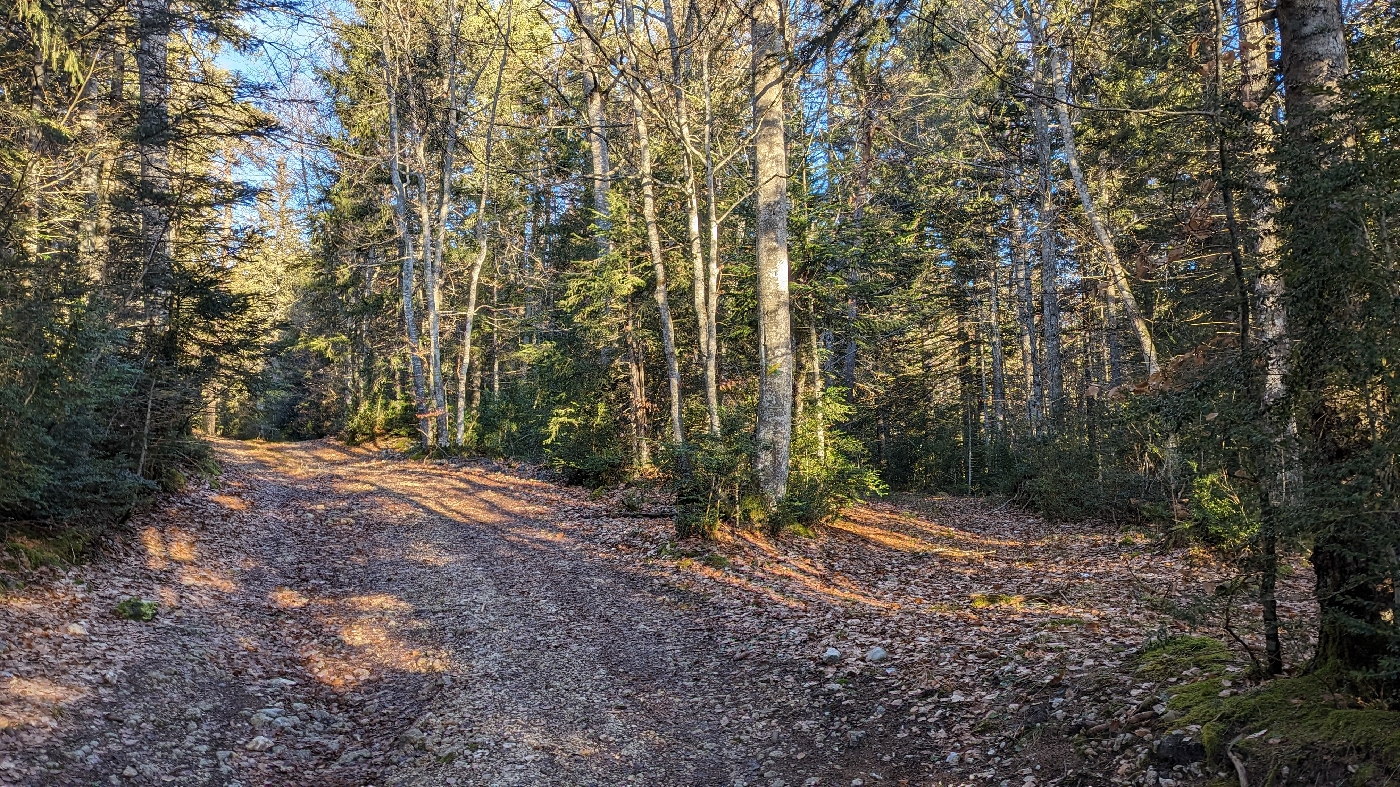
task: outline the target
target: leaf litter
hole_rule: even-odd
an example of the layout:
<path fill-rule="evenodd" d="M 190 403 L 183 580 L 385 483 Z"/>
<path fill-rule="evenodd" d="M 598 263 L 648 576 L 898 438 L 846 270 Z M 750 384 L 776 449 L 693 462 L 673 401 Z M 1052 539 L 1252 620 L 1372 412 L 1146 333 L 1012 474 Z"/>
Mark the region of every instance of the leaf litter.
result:
<path fill-rule="evenodd" d="M 1190 613 L 1230 572 L 1199 550 L 1157 548 L 1140 536 L 1100 523 L 1061 525 L 976 499 L 904 497 L 856 506 L 814 538 L 771 539 L 743 530 L 725 530 L 716 542 L 675 542 L 668 522 L 664 498 L 621 488 L 601 497 L 550 482 L 535 468 L 477 461 L 415 462 L 389 452 L 326 441 L 279 445 L 218 441 L 224 473 L 217 486 L 166 497 L 107 544 L 102 560 L 65 570 L 41 569 L 0 601 L 0 782 L 21 784 L 412 785 L 602 785 L 1147 784 L 1168 787 L 1210 779 L 1188 730 L 1174 730 L 1164 702 L 1173 683 L 1212 676 L 1243 686 L 1242 653 L 1179 676 L 1135 672 L 1133 657 L 1146 643 L 1189 630 Z M 1304 648 L 1313 612 L 1301 573 L 1282 583 L 1280 609 L 1295 648 Z M 159 614 L 118 617 L 115 607 L 154 602 Z"/>

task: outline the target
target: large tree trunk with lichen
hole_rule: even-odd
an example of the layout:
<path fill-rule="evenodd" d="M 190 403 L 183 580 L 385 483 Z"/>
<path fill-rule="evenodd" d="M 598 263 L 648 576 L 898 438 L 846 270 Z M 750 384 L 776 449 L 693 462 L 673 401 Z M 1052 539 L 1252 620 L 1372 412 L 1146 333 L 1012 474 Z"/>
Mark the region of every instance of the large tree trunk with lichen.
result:
<path fill-rule="evenodd" d="M 1349 69 L 1346 31 L 1338 0 L 1281 0 L 1277 6 L 1284 81 L 1286 121 L 1280 159 L 1286 172 L 1281 225 L 1288 238 L 1281 265 L 1289 290 L 1287 298 L 1292 390 L 1285 393 L 1306 425 L 1299 434 L 1303 481 L 1298 500 L 1290 494 L 1289 507 L 1301 505 L 1311 513 L 1314 540 L 1312 556 L 1320 612 L 1315 667 L 1337 669 L 1368 682 L 1375 677 L 1396 635 L 1390 579 L 1394 569 L 1391 550 L 1396 540 L 1393 513 L 1373 510 L 1354 488 L 1357 461 L 1373 451 L 1374 434 L 1343 393 L 1348 387 L 1362 385 L 1357 376 L 1364 364 L 1337 336 L 1357 316 L 1355 259 L 1363 245 L 1346 191 L 1355 187 L 1354 176 L 1338 175 L 1356 150 L 1349 129 L 1343 83 Z"/>

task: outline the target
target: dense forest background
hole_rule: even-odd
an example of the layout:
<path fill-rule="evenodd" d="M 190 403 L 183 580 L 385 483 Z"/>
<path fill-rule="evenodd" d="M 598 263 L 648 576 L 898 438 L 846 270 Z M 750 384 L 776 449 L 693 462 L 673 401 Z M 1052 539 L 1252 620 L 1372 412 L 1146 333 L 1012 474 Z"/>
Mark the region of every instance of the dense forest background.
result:
<path fill-rule="evenodd" d="M 196 432 L 260 439 L 408 437 L 423 455 L 464 452 L 544 463 L 572 481 L 596 486 L 655 478 L 676 491 L 678 534 L 705 536 L 723 523 L 803 531 L 851 501 L 892 490 L 1004 495 L 1051 518 L 1105 517 L 1217 547 L 1240 566 L 1235 586 L 1262 602 L 1265 675 L 1283 671 L 1271 596 L 1281 563 L 1305 555 L 1316 572 L 1322 614 L 1314 666 L 1335 666 L 1379 696 L 1400 680 L 1400 494 L 1396 472 L 1400 281 L 1392 226 L 1400 209 L 1400 12 L 1388 2 L 1069 0 L 854 2 L 359 0 L 319 9 L 232 2 L 5 0 L 0 80 L 0 509 L 8 533 L 90 533 L 123 517 L 142 494 L 209 469 Z"/>

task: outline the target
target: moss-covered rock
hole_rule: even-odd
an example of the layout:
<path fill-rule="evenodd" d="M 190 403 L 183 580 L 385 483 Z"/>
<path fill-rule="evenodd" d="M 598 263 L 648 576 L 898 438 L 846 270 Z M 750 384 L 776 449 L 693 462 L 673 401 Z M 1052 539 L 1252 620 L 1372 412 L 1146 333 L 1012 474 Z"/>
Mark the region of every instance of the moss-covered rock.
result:
<path fill-rule="evenodd" d="M 1181 677 L 1193 668 L 1202 671 L 1218 669 L 1233 661 L 1230 652 L 1224 644 L 1212 638 L 1196 636 L 1174 636 L 1166 639 L 1143 650 L 1135 659 L 1135 673 L 1145 679 L 1165 680 L 1171 677 Z"/>
<path fill-rule="evenodd" d="M 1174 726 L 1200 725 L 1200 738 L 1211 758 L 1218 763 L 1224 762 L 1227 747 L 1243 758 L 1249 771 L 1266 783 L 1277 782 L 1287 767 L 1288 781 L 1325 784 L 1379 785 L 1400 779 L 1400 712 L 1366 705 L 1336 688 L 1346 684 L 1323 673 L 1279 680 L 1233 693 L 1224 691 L 1221 679 L 1209 679 L 1175 688 L 1168 707 L 1182 714 Z"/>

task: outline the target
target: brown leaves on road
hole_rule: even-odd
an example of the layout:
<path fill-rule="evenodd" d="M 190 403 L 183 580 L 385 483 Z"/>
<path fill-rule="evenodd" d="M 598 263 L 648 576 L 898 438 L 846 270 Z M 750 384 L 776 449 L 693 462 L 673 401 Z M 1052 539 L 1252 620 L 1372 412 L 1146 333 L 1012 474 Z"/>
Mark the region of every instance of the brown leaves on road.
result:
<path fill-rule="evenodd" d="M 1145 768 L 1137 726 L 1157 715 L 1165 683 L 1137 680 L 1124 665 L 1132 651 L 1153 635 L 1186 628 L 1166 613 L 1211 592 L 1223 569 L 1201 553 L 1155 550 L 1141 538 L 1103 525 L 1058 526 L 979 500 L 906 498 L 858 506 L 816 538 L 773 541 L 745 531 L 726 532 L 717 544 L 671 542 L 670 521 L 627 516 L 619 493 L 602 499 L 504 467 L 471 462 L 421 463 L 330 441 L 277 445 L 218 442 L 225 473 L 216 487 L 166 497 L 91 565 L 41 573 L 0 602 L 0 782 L 23 784 L 217 784 L 221 785 L 514 784 L 792 785 L 1127 781 Z M 117 618 L 112 608 L 130 597 L 160 603 L 151 622 Z M 1296 621 L 1307 617 L 1306 587 L 1288 585 L 1283 610 Z M 1092 743 L 1071 745 L 1071 734 L 1088 731 Z"/>

